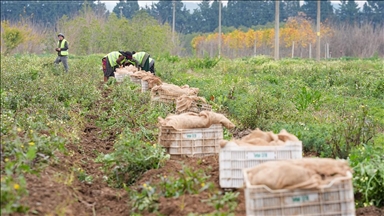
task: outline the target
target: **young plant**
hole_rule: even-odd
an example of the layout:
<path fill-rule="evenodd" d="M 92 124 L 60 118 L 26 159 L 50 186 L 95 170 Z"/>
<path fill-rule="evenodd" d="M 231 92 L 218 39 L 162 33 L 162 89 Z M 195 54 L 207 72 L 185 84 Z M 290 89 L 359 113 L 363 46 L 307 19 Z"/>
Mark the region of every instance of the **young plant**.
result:
<path fill-rule="evenodd" d="M 88 175 L 82 168 L 74 168 L 74 170 L 80 182 L 86 182 L 88 184 L 92 184 L 93 179 L 92 175 Z"/>
<path fill-rule="evenodd" d="M 161 177 L 161 181 L 159 185 L 161 192 L 164 197 L 174 197 L 176 198 L 186 193 L 191 194 L 197 194 L 205 190 L 209 190 L 213 189 L 213 183 L 210 182 L 206 183 L 210 176 L 207 176 L 204 171 L 200 169 L 195 171 L 188 167 L 184 167 L 178 174 L 178 178 L 168 177 Z"/>
<path fill-rule="evenodd" d="M 220 58 L 212 58 L 206 57 L 202 59 L 195 58 L 191 59 L 189 59 L 188 63 L 188 67 L 194 69 L 210 69 L 216 66 L 217 64 L 220 60 Z"/>
<path fill-rule="evenodd" d="M 156 193 L 156 188 L 149 185 L 150 184 L 144 183 L 143 185 L 138 188 L 138 190 L 133 190 L 128 187 L 124 187 L 128 193 L 130 198 L 130 204 L 132 207 L 131 213 L 147 211 L 148 212 L 156 212 L 158 209 L 159 195 L 160 194 Z"/>
<path fill-rule="evenodd" d="M 139 133 L 133 134 L 130 131 L 126 130 L 114 146 L 115 151 L 109 154 L 101 155 L 95 161 L 103 163 L 104 172 L 108 177 L 108 183 L 117 187 L 121 187 L 125 184 L 129 185 L 133 183 L 146 171 L 152 169 L 157 169 L 164 165 L 170 156 L 166 154 L 165 149 L 158 145 L 154 144 L 152 145 L 148 143 L 144 142 L 138 139 L 143 136 Z"/>
<path fill-rule="evenodd" d="M 308 91 L 306 87 L 302 87 L 301 92 L 298 93 L 295 98 L 294 102 L 297 109 L 297 110 L 302 111 L 306 110 L 311 104 L 313 104 L 313 108 L 314 106 L 315 110 L 318 110 L 320 106 L 320 102 L 321 94 L 319 91 Z"/>
<path fill-rule="evenodd" d="M 355 193 L 360 198 L 355 200 L 356 202 L 356 207 L 364 207 L 372 205 L 379 207 L 384 207 L 384 196 L 383 198 L 384 190 L 384 150 L 382 146 L 375 147 L 370 145 L 363 145 L 354 149 L 349 156 L 349 162 L 354 171 L 353 178 L 353 182 Z"/>
<path fill-rule="evenodd" d="M 224 196 L 220 190 L 217 194 L 215 194 L 210 198 L 206 200 L 204 200 L 202 201 L 207 203 L 207 204 L 212 206 L 215 207 L 216 212 L 223 212 L 223 211 L 227 213 L 234 213 L 235 210 L 238 204 L 237 198 L 239 194 L 239 192 L 234 192 L 236 193 L 230 192 L 226 192 L 225 191 Z"/>
<path fill-rule="evenodd" d="M 336 126 L 331 133 L 331 137 L 326 141 L 330 149 L 332 157 L 347 158 L 351 150 L 355 147 L 361 146 L 363 144 L 367 144 L 371 142 L 376 130 L 374 120 L 369 117 L 368 112 L 369 108 L 365 105 L 361 105 L 353 112 L 349 112 L 343 111 L 342 116 L 344 121 L 340 122 L 335 122 Z"/>

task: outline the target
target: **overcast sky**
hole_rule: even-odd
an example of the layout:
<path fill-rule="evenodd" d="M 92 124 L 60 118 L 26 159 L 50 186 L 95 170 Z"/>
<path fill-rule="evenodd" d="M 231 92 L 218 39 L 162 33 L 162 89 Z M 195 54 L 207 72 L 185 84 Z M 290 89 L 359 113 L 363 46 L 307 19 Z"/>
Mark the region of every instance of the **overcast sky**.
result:
<path fill-rule="evenodd" d="M 106 6 L 109 11 L 112 11 L 115 6 L 119 1 L 102 1 L 100 2 L 105 3 Z M 145 7 L 145 5 L 151 6 L 150 5 L 153 3 L 157 3 L 159 1 L 143 1 L 139 0 L 138 3 L 140 7 Z M 184 3 L 186 2 L 197 3 L 195 4 L 202 2 L 200 1 L 183 1 Z M 227 1 L 223 1 L 223 5 L 226 5 L 227 3 Z"/>
<path fill-rule="evenodd" d="M 115 6 L 119 1 L 100 1 L 104 3 L 105 3 L 106 7 L 109 11 L 112 11 Z M 156 3 L 159 1 L 143 1 L 139 0 L 138 3 L 140 7 L 145 7 L 145 5 L 146 5 L 150 6 L 152 3 Z M 356 1 L 360 8 L 362 8 L 365 2 L 366 1 Z M 202 1 L 183 1 L 184 3 L 187 2 L 199 3 Z M 223 5 L 226 5 L 227 3 L 227 1 L 223 0 Z M 331 1 L 339 4 L 341 2 L 339 1 Z"/>

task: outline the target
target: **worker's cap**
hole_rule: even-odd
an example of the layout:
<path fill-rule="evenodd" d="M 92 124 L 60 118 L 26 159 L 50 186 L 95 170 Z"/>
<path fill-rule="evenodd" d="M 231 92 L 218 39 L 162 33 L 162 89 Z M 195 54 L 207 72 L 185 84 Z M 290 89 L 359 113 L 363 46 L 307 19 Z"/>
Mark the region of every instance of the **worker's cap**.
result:
<path fill-rule="evenodd" d="M 130 51 L 126 51 L 122 53 L 127 59 L 132 59 L 132 53 Z"/>
<path fill-rule="evenodd" d="M 60 34 L 59 32 L 58 37 L 61 36 L 64 38 L 64 36 L 61 32 Z"/>

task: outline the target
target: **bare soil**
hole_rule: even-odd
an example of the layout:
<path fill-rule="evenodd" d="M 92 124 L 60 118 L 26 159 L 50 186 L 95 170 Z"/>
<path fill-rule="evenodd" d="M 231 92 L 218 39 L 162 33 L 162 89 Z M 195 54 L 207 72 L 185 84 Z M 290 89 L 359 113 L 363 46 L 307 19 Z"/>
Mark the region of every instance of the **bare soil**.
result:
<path fill-rule="evenodd" d="M 83 131 L 80 143 L 67 145 L 68 155 L 58 154 L 59 162 L 49 164 L 42 170 L 38 176 L 34 175 L 26 175 L 29 194 L 23 201 L 25 205 L 31 207 L 27 215 L 45 215 L 92 216 L 96 215 L 101 216 L 117 216 L 130 215 L 130 209 L 128 205 L 129 198 L 127 192 L 123 189 L 110 188 L 103 179 L 103 173 L 101 169 L 101 165 L 93 161 L 101 153 L 108 153 L 113 151 L 113 145 L 115 138 L 112 132 L 107 138 L 101 139 L 100 135 L 103 131 L 95 125 L 96 116 L 87 116 L 88 122 Z M 204 169 L 210 177 L 210 181 L 215 183 L 216 188 L 220 188 L 219 183 L 219 169 L 218 156 L 211 156 L 202 158 L 173 157 L 160 169 L 147 171 L 131 188 L 134 189 L 147 182 L 155 183 L 159 181 L 161 176 L 176 176 L 185 164 L 194 169 Z M 191 212 L 201 214 L 213 212 L 215 208 L 200 201 L 208 198 L 208 193 L 202 193 L 197 195 L 187 195 L 176 198 L 160 198 L 159 203 L 159 212 L 164 215 L 172 215 L 177 216 L 186 215 Z M 356 215 L 365 216 L 377 216 L 384 215 L 384 210 L 371 206 L 369 207 L 357 209 Z M 245 200 L 243 191 L 239 189 L 240 194 L 238 197 L 238 205 L 235 214 L 239 216 L 245 215 Z M 76 168 L 82 168 L 88 175 L 92 175 L 93 179 L 92 183 L 81 182 L 77 176 Z M 104 101 L 99 101 L 96 105 L 105 110 L 108 103 L 105 99 L 107 93 L 103 91 Z M 251 132 L 250 131 L 236 131 L 236 136 L 241 137 Z M 154 214 L 144 214 L 147 215 L 156 215 Z"/>
<path fill-rule="evenodd" d="M 359 208 L 356 211 L 356 216 L 383 216 L 384 214 L 384 208 L 381 208 L 381 209 L 374 206 L 367 206 L 369 207 Z"/>

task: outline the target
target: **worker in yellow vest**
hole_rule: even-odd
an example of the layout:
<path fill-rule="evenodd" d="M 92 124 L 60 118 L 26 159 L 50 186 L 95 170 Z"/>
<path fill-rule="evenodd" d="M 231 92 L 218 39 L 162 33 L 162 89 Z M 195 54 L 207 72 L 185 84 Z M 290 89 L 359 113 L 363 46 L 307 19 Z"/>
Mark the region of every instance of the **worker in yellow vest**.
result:
<path fill-rule="evenodd" d="M 155 75 L 155 60 L 154 59 L 150 57 L 149 60 L 149 62 L 150 72 Z"/>
<path fill-rule="evenodd" d="M 151 71 L 150 72 L 155 75 L 155 60 L 153 58 L 149 57 L 148 59 L 149 63 L 149 70 L 145 70 L 147 71 Z M 129 60 L 123 64 L 126 66 L 132 65 L 136 66 L 139 65 L 137 68 L 140 69 L 141 67 L 140 68 L 140 62 L 136 59 L 134 57 L 131 59 L 133 60 Z M 133 56 L 134 56 L 135 56 L 136 52 L 134 51 L 132 51 Z M 139 60 L 141 59 L 139 58 L 138 58 Z M 145 52 L 140 52 L 143 53 Z"/>
<path fill-rule="evenodd" d="M 64 67 L 65 71 L 68 72 L 68 44 L 67 40 L 64 39 L 64 35 L 61 33 L 59 33 L 58 36 L 59 40 L 57 44 L 57 48 L 55 50 L 57 51 L 58 55 L 58 56 L 54 62 L 56 65 L 62 62 Z"/>
<path fill-rule="evenodd" d="M 114 51 L 112 52 L 111 52 L 102 58 L 103 69 L 104 75 L 104 82 L 107 82 L 109 78 L 110 77 L 114 77 L 114 73 L 116 69 L 117 68 L 124 65 L 125 62 L 129 60 L 132 60 L 132 53 L 128 51 Z"/>
<path fill-rule="evenodd" d="M 150 65 L 149 61 L 150 55 L 148 53 L 144 52 L 137 52 L 133 51 L 132 53 L 133 55 L 133 59 L 137 61 L 138 63 L 139 64 L 133 63 L 139 70 L 141 70 L 139 69 L 146 71 L 150 71 Z"/>

